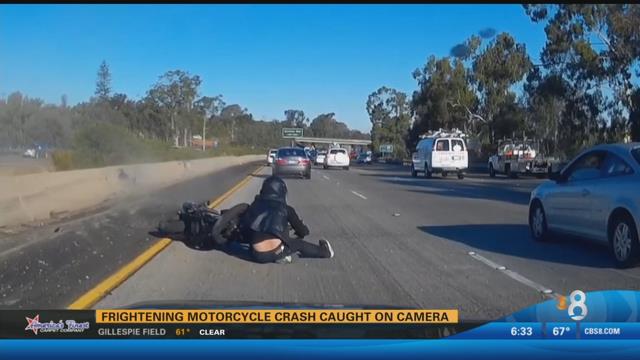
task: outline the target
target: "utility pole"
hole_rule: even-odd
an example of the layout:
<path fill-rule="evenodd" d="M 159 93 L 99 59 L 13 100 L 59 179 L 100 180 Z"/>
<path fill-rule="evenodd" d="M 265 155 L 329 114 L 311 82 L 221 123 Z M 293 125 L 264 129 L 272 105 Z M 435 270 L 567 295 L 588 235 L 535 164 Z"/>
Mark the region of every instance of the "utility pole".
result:
<path fill-rule="evenodd" d="M 179 147 L 179 135 L 177 129 L 176 131 L 175 118 L 175 111 L 172 107 L 170 116 L 171 128 L 172 133 L 174 140 L 174 145 L 177 147 Z"/>
<path fill-rule="evenodd" d="M 232 119 L 231 136 L 231 142 L 233 143 L 235 140 L 235 119 L 236 118 Z"/>

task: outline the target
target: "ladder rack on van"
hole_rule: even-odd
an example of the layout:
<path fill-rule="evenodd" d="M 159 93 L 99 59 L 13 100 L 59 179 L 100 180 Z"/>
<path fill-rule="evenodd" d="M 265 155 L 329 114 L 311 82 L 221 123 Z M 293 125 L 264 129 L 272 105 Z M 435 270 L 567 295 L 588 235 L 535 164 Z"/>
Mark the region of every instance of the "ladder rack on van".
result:
<path fill-rule="evenodd" d="M 466 134 L 465 134 L 460 130 L 456 128 L 452 130 L 443 130 L 441 127 L 439 130 L 435 131 L 431 131 L 426 134 L 421 135 L 420 139 L 429 138 L 453 137 L 458 137 L 462 138 L 466 137 Z"/>

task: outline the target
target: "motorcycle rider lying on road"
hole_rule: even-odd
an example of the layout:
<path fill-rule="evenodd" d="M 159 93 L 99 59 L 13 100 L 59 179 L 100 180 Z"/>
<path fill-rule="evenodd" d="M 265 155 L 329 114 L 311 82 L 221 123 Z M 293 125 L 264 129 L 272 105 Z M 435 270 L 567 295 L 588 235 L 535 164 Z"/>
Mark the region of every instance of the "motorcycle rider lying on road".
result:
<path fill-rule="evenodd" d="M 304 241 L 303 237 L 309 235 L 309 230 L 299 217 L 294 209 L 286 203 L 287 188 L 285 182 L 277 176 L 271 176 L 264 180 L 260 193 L 240 218 L 239 230 L 242 237 L 242 241 L 250 244 L 252 257 L 258 263 L 291 263 L 293 255 L 297 254 L 301 257 L 314 258 L 333 258 L 334 252 L 329 242 L 323 239 L 319 240 L 319 245 Z M 289 232 L 289 223 L 295 232 L 297 238 L 291 238 Z"/>

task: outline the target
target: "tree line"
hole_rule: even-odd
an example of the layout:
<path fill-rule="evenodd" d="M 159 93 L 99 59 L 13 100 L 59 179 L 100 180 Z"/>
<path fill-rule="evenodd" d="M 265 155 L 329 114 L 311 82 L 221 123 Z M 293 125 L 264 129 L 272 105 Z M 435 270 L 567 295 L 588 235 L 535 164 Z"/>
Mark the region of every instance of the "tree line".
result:
<path fill-rule="evenodd" d="M 171 70 L 160 76 L 141 99 L 131 99 L 126 94 L 113 92 L 111 83 L 112 77 L 108 64 L 103 61 L 98 70 L 94 96 L 87 101 L 68 107 L 66 96 L 62 96 L 59 104 L 45 104 L 41 99 L 31 98 L 19 92 L 12 93 L 5 99 L 0 99 L 0 143 L 2 147 L 23 148 L 37 142 L 55 148 L 80 148 L 95 152 L 116 151 L 117 147 L 123 147 L 123 140 L 118 140 L 116 147 L 105 139 L 128 137 L 128 142 L 149 141 L 175 147 L 189 146 L 193 136 L 205 134 L 206 139 L 215 138 L 219 144 L 248 148 L 260 153 L 268 148 L 288 144 L 288 140 L 282 138 L 282 127 L 303 127 L 305 136 L 369 139 L 369 135 L 349 128 L 345 123 L 336 119 L 335 113 L 329 112 L 321 114 L 312 119 L 308 118 L 302 110 L 290 109 L 284 111 L 282 119 L 256 120 L 246 108 L 238 104 L 227 104 L 222 95 L 200 96 L 201 77 L 182 70 Z M 104 132 L 112 132 L 113 137 Z"/>
<path fill-rule="evenodd" d="M 546 41 L 541 56 L 541 63 L 535 63 L 528 54 L 526 46 L 507 32 L 499 33 L 489 27 L 452 48 L 448 57 L 430 56 L 424 65 L 412 72 L 418 88 L 410 95 L 383 86 L 368 97 L 366 106 L 372 125 L 372 140 L 375 147 L 382 143 L 392 143 L 399 149 L 398 156 L 408 156 L 421 135 L 430 130 L 459 128 L 471 136 L 471 140 L 487 151 L 493 150 L 501 138 L 522 137 L 538 139 L 546 152 L 562 156 L 571 156 L 585 147 L 605 142 L 640 141 L 640 88 L 637 81 L 640 76 L 640 4 L 544 4 L 523 6 L 523 10 L 533 22 L 545 24 Z"/>

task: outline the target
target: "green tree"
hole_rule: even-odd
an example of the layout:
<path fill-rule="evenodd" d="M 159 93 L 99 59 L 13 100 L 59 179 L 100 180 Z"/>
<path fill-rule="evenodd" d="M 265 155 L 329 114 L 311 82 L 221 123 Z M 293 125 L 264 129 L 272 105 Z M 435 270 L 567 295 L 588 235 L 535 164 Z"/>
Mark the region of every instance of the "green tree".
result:
<path fill-rule="evenodd" d="M 220 118 L 227 131 L 231 144 L 248 144 L 250 141 L 245 132 L 253 121 L 252 115 L 248 113 L 247 109 L 242 107 L 238 104 L 233 104 L 224 107 L 220 114 Z"/>
<path fill-rule="evenodd" d="M 332 138 L 346 138 L 350 136 L 350 131 L 348 127 L 345 123 L 337 121 L 335 118 L 335 113 L 331 112 L 332 113 L 324 113 L 319 115 L 312 120 L 309 126 L 310 134 L 315 137 Z"/>
<path fill-rule="evenodd" d="M 213 117 L 218 115 L 221 111 L 225 104 L 222 98 L 222 94 L 214 97 L 203 96 L 194 103 L 195 110 L 199 113 L 202 118 L 202 140 L 203 138 L 202 148 L 203 152 L 205 150 L 205 146 L 206 134 L 207 123 L 210 122 Z"/>
<path fill-rule="evenodd" d="M 107 63 L 103 60 L 98 70 L 97 75 L 95 94 L 99 101 L 108 101 L 111 93 L 111 74 Z"/>
<path fill-rule="evenodd" d="M 52 105 L 44 105 L 36 110 L 28 119 L 25 125 L 25 135 L 29 140 L 29 142 L 36 142 L 55 147 L 61 147 L 67 145 L 70 139 L 68 126 L 69 126 L 66 109 Z"/>
<path fill-rule="evenodd" d="M 166 112 L 162 105 L 147 96 L 135 104 L 136 111 L 135 114 L 135 118 L 131 119 L 135 131 L 149 137 L 162 140 L 168 141 L 173 135 L 174 130 L 172 130 L 169 122 L 167 121 Z"/>
<path fill-rule="evenodd" d="M 413 149 L 417 143 L 419 136 L 431 130 L 460 128 L 467 132 L 475 133 L 479 131 L 484 118 L 477 114 L 478 100 L 469 80 L 471 76 L 470 71 L 464 66 L 464 58 L 470 56 L 469 49 L 476 49 L 477 45 L 472 46 L 464 45 L 463 57 L 454 59 L 447 57 L 439 59 L 432 55 L 423 67 L 414 71 L 413 76 L 418 84 L 418 90 L 414 91 L 411 101 L 411 107 L 415 120 L 408 134 L 407 143 L 408 147 Z"/>
<path fill-rule="evenodd" d="M 193 104 L 198 95 L 198 92 L 201 81 L 200 77 L 180 70 L 174 70 L 167 72 L 159 78 L 158 82 L 148 91 L 147 96 L 151 101 L 159 106 L 163 111 L 163 119 L 168 118 L 175 146 L 179 145 L 179 140 L 181 136 L 186 139 L 189 131 L 197 119 L 192 112 L 193 108 Z"/>
<path fill-rule="evenodd" d="M 623 125 L 629 130 L 634 141 L 640 141 L 640 119 L 635 115 L 640 107 L 639 98 L 635 95 L 639 88 L 632 76 L 640 77 L 640 4 L 574 4 L 544 5 L 524 5 L 526 12 L 534 22 L 544 22 L 547 39 L 542 55 L 542 59 L 545 66 L 556 73 L 561 74 L 577 88 L 584 92 L 592 94 L 604 85 L 611 89 L 611 95 L 605 96 L 603 101 L 608 105 L 611 126 L 616 119 L 629 117 Z"/>
<path fill-rule="evenodd" d="M 472 57 L 473 61 L 472 80 L 478 94 L 480 102 L 479 111 L 486 125 L 487 134 L 489 143 L 494 144 L 497 138 L 505 136 L 512 136 L 512 132 L 524 130 L 524 121 L 517 121 L 512 116 L 517 107 L 516 100 L 516 95 L 513 90 L 513 86 L 522 81 L 531 68 L 532 64 L 524 44 L 518 43 L 508 33 L 501 33 L 482 50 Z"/>
<path fill-rule="evenodd" d="M 371 135 L 373 151 L 378 151 L 380 145 L 388 143 L 394 145 L 394 156 L 401 158 L 407 155 L 405 141 L 411 121 L 410 107 L 406 94 L 397 90 L 383 86 L 369 95 L 366 106 L 372 125 Z"/>
<path fill-rule="evenodd" d="M 207 119 L 209 120 L 216 116 L 220 115 L 222 109 L 226 107 L 226 104 L 223 99 L 223 95 L 218 95 L 213 97 L 205 96 L 198 99 L 194 104 L 195 108 Z"/>
<path fill-rule="evenodd" d="M 44 139 L 33 139 L 28 132 L 29 125 L 33 119 L 41 110 L 44 103 L 41 99 L 33 98 L 28 97 L 19 92 L 14 92 L 9 95 L 5 105 L 0 113 L 0 122 L 2 129 L 6 132 L 6 136 L 9 140 L 9 144 L 13 147 L 29 146 L 33 141 L 44 141 Z"/>
<path fill-rule="evenodd" d="M 71 130 L 71 109 L 65 107 L 45 104 L 41 99 L 30 98 L 18 92 L 14 92 L 6 99 L 0 99 L 0 141 L 11 147 L 22 147 L 29 146 L 35 142 L 52 146 L 68 146 Z"/>
<path fill-rule="evenodd" d="M 526 129 L 531 135 L 542 142 L 544 153 L 556 153 L 559 149 L 558 145 L 561 138 L 566 127 L 563 127 L 563 120 L 567 103 L 569 100 L 569 84 L 565 81 L 561 75 L 553 73 L 543 76 L 538 68 L 533 68 L 527 78 L 524 89 L 527 112 Z"/>
<path fill-rule="evenodd" d="M 292 109 L 284 111 L 285 118 L 285 122 L 286 126 L 292 127 L 303 128 L 303 129 L 307 127 L 309 120 L 305 115 L 304 111 L 300 110 L 290 110 Z"/>

